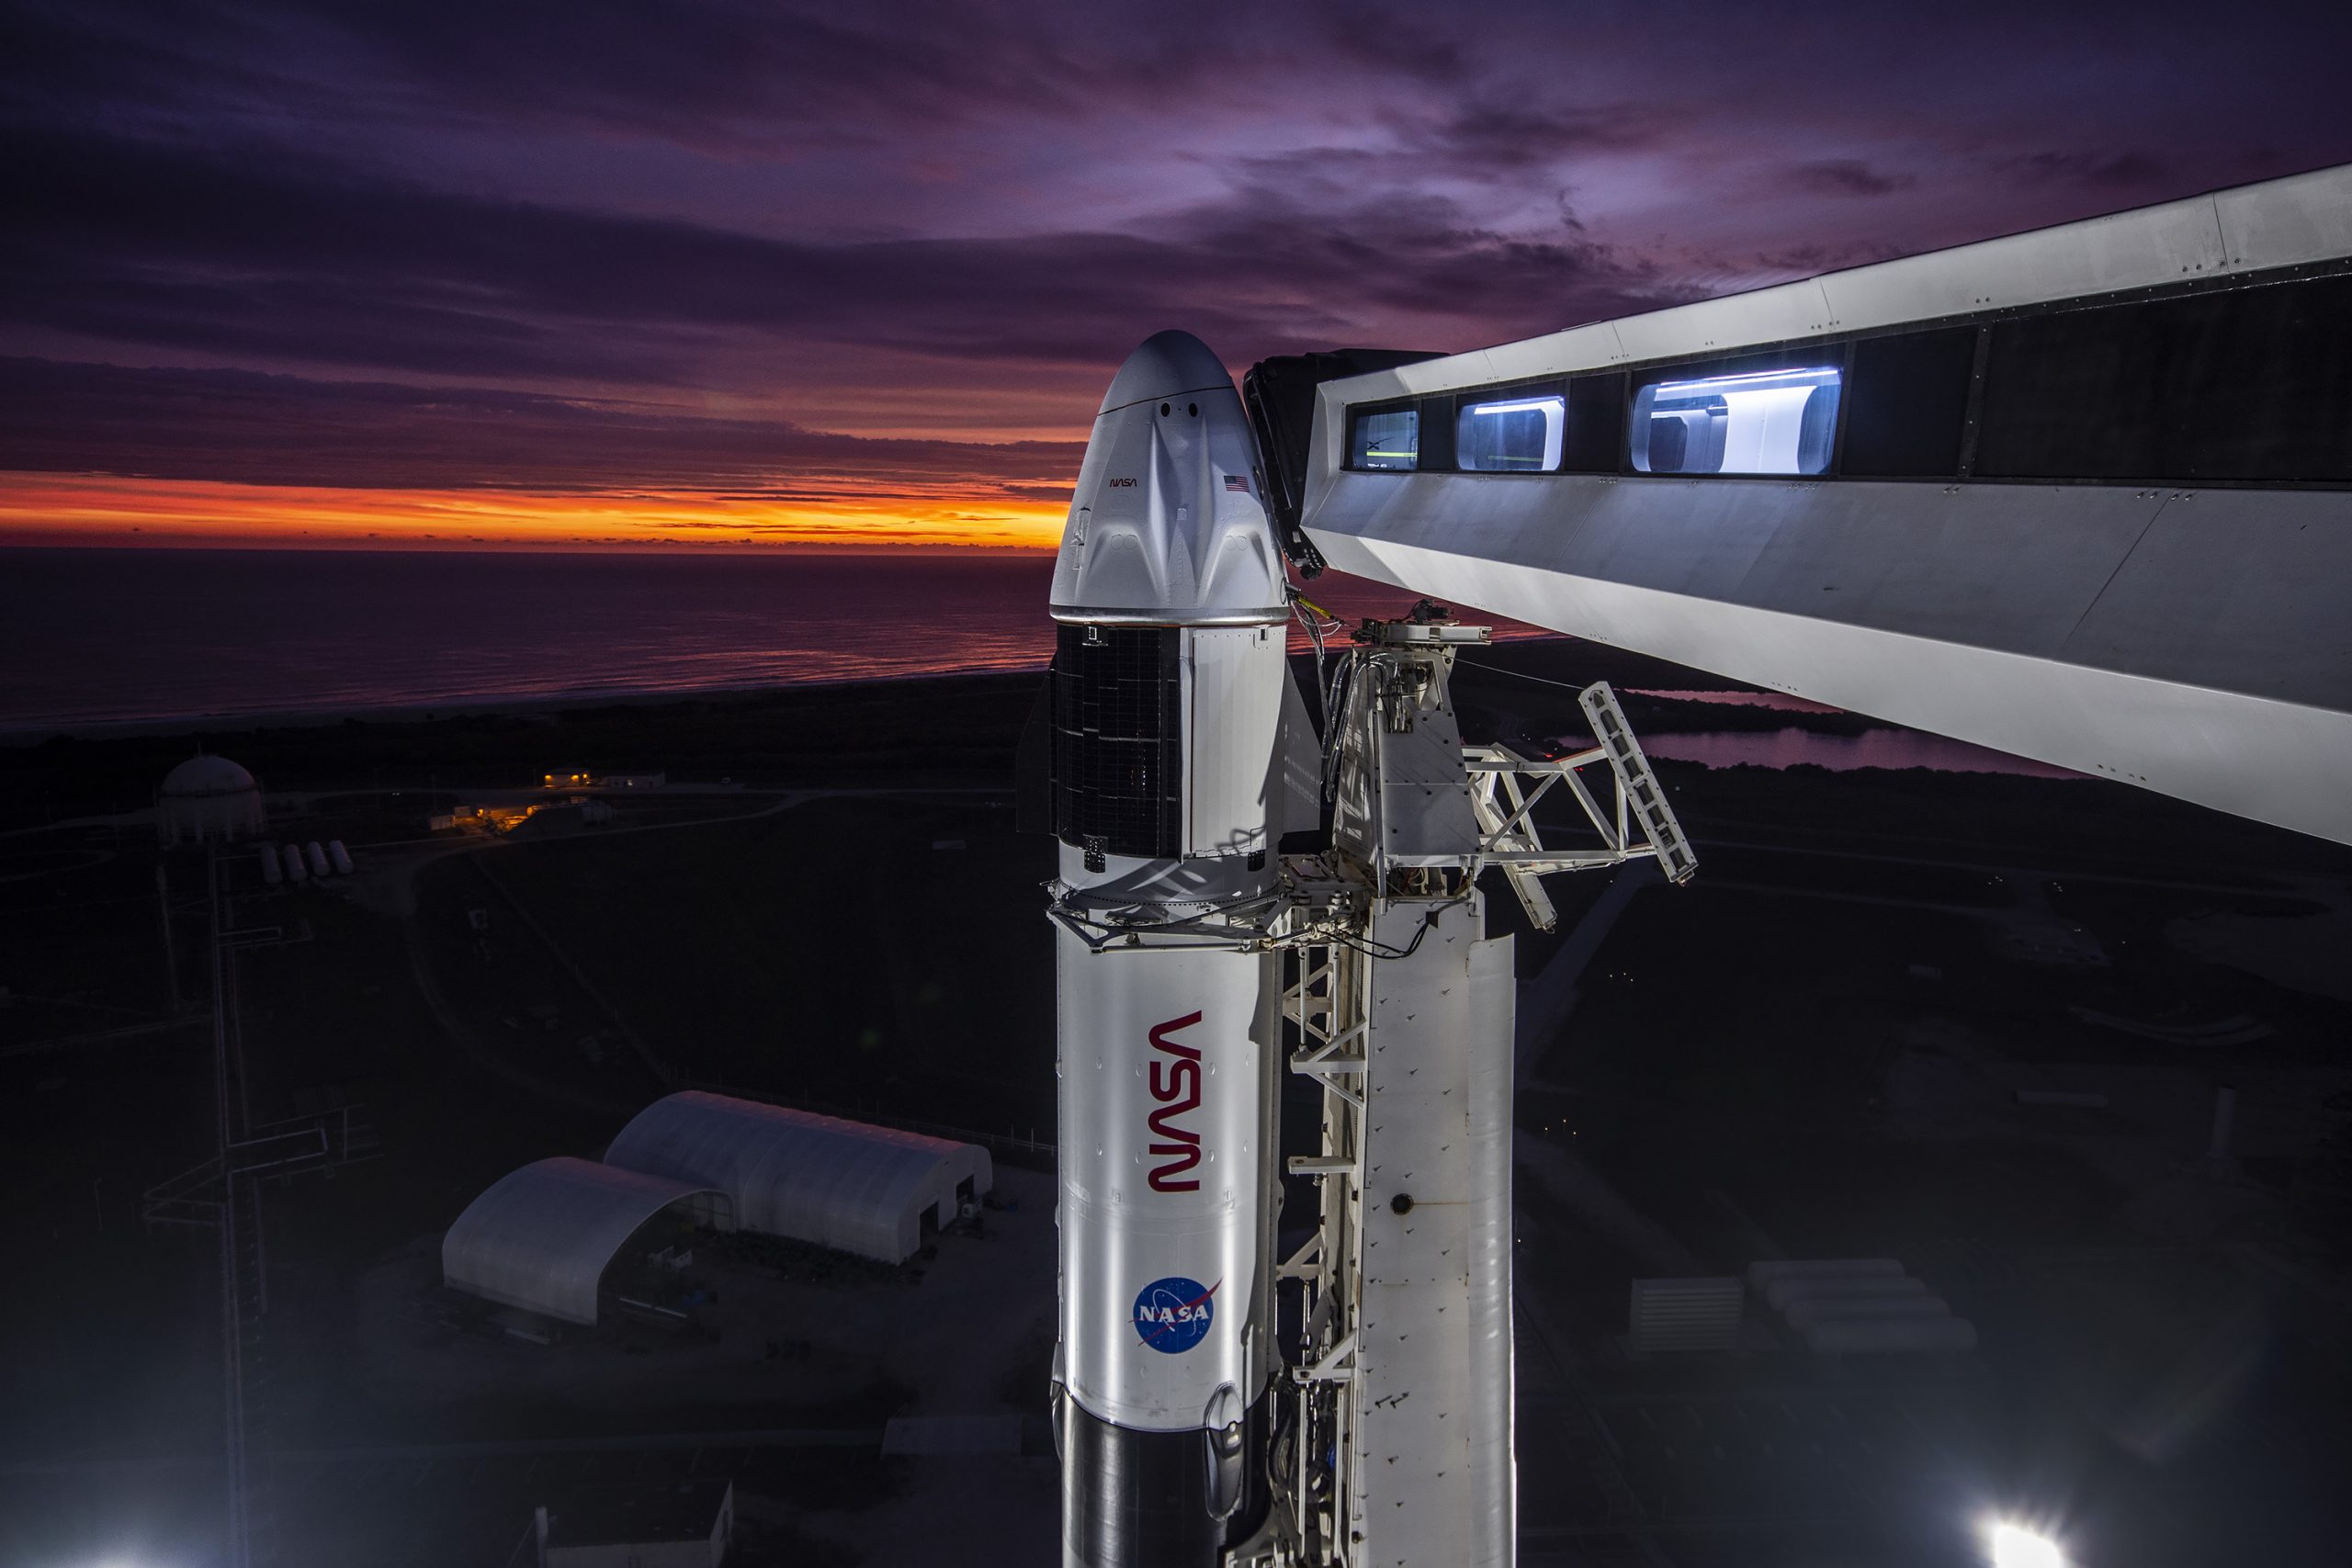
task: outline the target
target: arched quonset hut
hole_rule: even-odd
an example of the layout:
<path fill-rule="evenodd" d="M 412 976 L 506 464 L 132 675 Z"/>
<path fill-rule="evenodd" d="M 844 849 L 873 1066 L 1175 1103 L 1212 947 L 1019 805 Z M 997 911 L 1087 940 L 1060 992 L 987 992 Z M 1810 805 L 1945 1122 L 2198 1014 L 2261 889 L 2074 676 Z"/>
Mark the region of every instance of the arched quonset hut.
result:
<path fill-rule="evenodd" d="M 157 795 L 157 823 L 164 844 L 224 842 L 257 835 L 266 829 L 266 817 L 259 786 L 250 772 L 225 757 L 201 753 L 178 764 L 166 776 Z"/>
<path fill-rule="evenodd" d="M 987 1151 L 974 1145 L 698 1091 L 669 1095 L 640 1112 L 616 1137 L 605 1155 L 607 1164 L 667 1179 L 709 1185 L 731 1198 L 740 1229 L 807 1241 L 895 1264 L 911 1256 L 933 1230 L 992 1186 L 992 1166 Z"/>
<path fill-rule="evenodd" d="M 608 1268 L 652 1221 L 673 1213 L 682 1224 L 731 1229 L 731 1209 L 724 1193 L 701 1183 L 666 1179 L 567 1156 L 541 1160 L 512 1172 L 474 1200 L 445 1235 L 442 1257 L 445 1284 L 475 1295 L 560 1320 L 592 1326 L 597 1322 L 600 1287 Z"/>

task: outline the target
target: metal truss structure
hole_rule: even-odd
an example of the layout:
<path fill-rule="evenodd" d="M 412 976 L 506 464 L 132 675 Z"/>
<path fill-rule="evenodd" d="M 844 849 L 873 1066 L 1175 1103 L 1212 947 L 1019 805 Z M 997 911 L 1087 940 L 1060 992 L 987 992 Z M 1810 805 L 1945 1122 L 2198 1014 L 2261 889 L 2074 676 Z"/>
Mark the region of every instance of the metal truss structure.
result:
<path fill-rule="evenodd" d="M 1057 895 L 1050 915 L 1093 953 L 1211 949 L 1261 954 L 1281 987 L 1287 1072 L 1314 1082 L 1321 1102 L 1317 1149 L 1287 1157 L 1283 1174 L 1314 1180 L 1317 1193 L 1313 1233 L 1275 1267 L 1281 1321 L 1296 1325 L 1275 1400 L 1269 1465 L 1275 1487 L 1265 1526 L 1226 1557 L 1237 1568 L 1509 1565 L 1515 1553 L 1511 1277 L 1513 939 L 1487 936 L 1482 874 L 1500 870 L 1536 927 L 1550 931 L 1557 917 L 1540 878 L 1656 857 L 1671 883 L 1689 879 L 1696 859 L 1606 683 L 1579 694 L 1595 743 L 1550 759 L 1462 741 L 1449 685 L 1457 650 L 1492 640 L 1425 603 L 1412 618 L 1363 625 L 1331 685 L 1324 744 L 1332 845 L 1320 854 L 1285 856 L 1274 896 L 1170 919 L 1164 911 L 1106 909 Z M 1555 798 L 1576 803 L 1588 832 L 1547 845 L 1535 811 Z"/>
<path fill-rule="evenodd" d="M 148 1225 L 211 1228 L 218 1244 L 229 1565 L 243 1568 L 276 1561 L 268 1488 L 251 1462 L 252 1439 L 266 1386 L 261 1321 L 267 1310 L 267 1273 L 261 1201 L 262 1184 L 309 1174 L 330 1176 L 339 1168 L 378 1156 L 380 1146 L 361 1106 L 349 1106 L 259 1125 L 251 1122 L 239 998 L 239 954 L 246 950 L 306 942 L 311 938 L 307 920 L 271 926 L 232 926 L 233 900 L 223 886 L 221 848 L 209 842 L 204 849 L 216 1153 L 211 1157 L 141 1193 L 141 1216 Z"/>
<path fill-rule="evenodd" d="M 1319 1147 L 1287 1158 L 1286 1175 L 1313 1179 L 1318 1193 L 1316 1229 L 1277 1269 L 1297 1292 L 1296 1339 L 1272 1463 L 1280 1488 L 1267 1529 L 1231 1560 L 1264 1567 L 1510 1562 L 1515 1519 L 1510 1289 L 1511 938 L 1487 938 L 1480 874 L 1499 869 L 1538 928 L 1551 930 L 1557 917 L 1538 879 L 1656 856 L 1673 883 L 1691 875 L 1696 860 L 1607 685 L 1580 694 L 1596 744 L 1561 758 L 1529 758 L 1500 745 L 1463 746 L 1448 687 L 1456 649 L 1489 641 L 1489 632 L 1432 617 L 1365 626 L 1338 685 L 1347 693 L 1325 744 L 1333 750 L 1334 845 L 1328 853 L 1285 860 L 1284 905 L 1267 938 L 1283 955 L 1289 1072 L 1313 1080 L 1321 1096 Z M 1577 803 L 1595 842 L 1546 846 L 1534 818 L 1537 805 L 1558 797 Z M 1609 783 L 1584 776 L 1605 764 Z"/>

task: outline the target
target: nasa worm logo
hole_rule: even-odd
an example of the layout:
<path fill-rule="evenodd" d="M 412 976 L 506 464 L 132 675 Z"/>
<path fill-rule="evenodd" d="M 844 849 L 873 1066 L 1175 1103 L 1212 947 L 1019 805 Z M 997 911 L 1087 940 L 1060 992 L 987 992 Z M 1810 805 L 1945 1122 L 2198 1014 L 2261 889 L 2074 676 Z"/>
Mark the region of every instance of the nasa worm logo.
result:
<path fill-rule="evenodd" d="M 1204 1338 L 1214 1318 L 1214 1294 L 1217 1285 L 1203 1286 L 1197 1281 L 1185 1277 L 1168 1277 L 1151 1282 L 1139 1292 L 1134 1306 L 1134 1323 L 1143 1344 L 1161 1353 L 1175 1354 L 1192 1348 Z"/>
<path fill-rule="evenodd" d="M 1202 1021 L 1203 1013 L 1197 1010 L 1187 1015 L 1163 1022 L 1148 1030 L 1151 1047 L 1170 1060 L 1151 1059 L 1149 1069 L 1149 1091 L 1160 1108 L 1148 1113 L 1148 1129 L 1159 1141 L 1149 1144 L 1150 1153 L 1165 1161 L 1148 1171 L 1148 1186 L 1157 1192 L 1198 1191 L 1199 1179 L 1184 1176 L 1201 1162 L 1201 1140 L 1197 1132 L 1176 1123 L 1174 1118 L 1200 1108 L 1202 1077 L 1200 1050 L 1173 1038 L 1174 1034 Z"/>

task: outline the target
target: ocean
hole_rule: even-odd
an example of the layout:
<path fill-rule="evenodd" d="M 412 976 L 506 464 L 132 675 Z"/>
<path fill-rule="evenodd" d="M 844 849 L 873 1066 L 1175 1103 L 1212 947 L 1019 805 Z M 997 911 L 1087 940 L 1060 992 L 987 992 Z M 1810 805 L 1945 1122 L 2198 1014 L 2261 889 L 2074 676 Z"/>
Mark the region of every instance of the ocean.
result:
<path fill-rule="evenodd" d="M 645 554 L 0 548 L 0 730 L 19 735 L 87 725 L 508 703 L 1042 668 L 1051 653 L 1050 556 Z M 1346 616 L 1403 613 L 1414 595 L 1332 573 L 1310 585 L 1316 601 Z"/>
<path fill-rule="evenodd" d="M 1045 667 L 1054 634 L 1046 612 L 1052 558 L 1038 556 L 648 554 L 0 548 L 0 736 L 25 742 L 64 728 L 507 705 Z M 2065 771 L 1914 731 L 1888 728 L 1849 738 L 1792 728 L 1778 731 L 1668 732 L 1644 738 L 1652 754 L 1711 766 L 1923 768 L 2066 778 Z M 1311 582 L 1309 596 L 1344 620 L 1405 613 L 1415 595 L 1334 572 Z M 1652 695 L 1808 713 L 1837 711 L 1768 692 L 1690 691 Z M 1503 640 L 1546 635 L 1536 628 L 1481 615 Z"/>

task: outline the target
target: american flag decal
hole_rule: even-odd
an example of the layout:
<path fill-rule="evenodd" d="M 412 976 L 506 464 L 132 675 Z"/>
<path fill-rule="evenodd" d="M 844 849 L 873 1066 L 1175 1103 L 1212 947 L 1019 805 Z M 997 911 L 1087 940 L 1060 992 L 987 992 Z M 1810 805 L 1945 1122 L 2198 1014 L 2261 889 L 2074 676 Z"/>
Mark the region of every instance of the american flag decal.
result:
<path fill-rule="evenodd" d="M 1228 474 L 1224 477 L 1224 484 L 1226 489 L 1245 493 L 1249 492 L 1249 481 L 1245 476 L 1235 474 Z"/>

